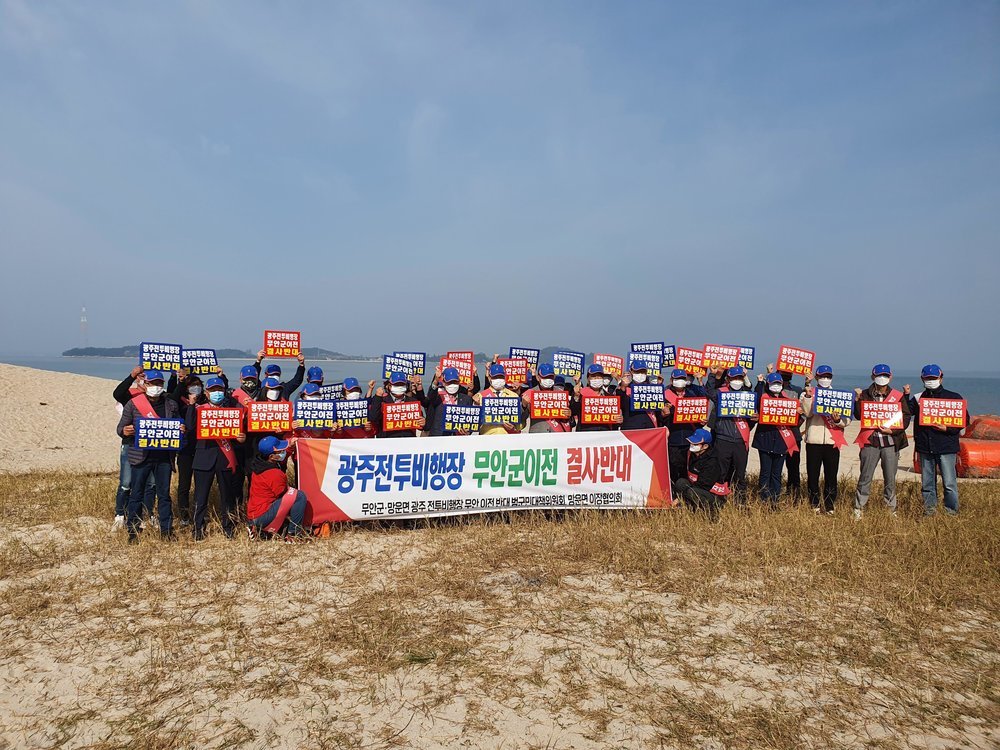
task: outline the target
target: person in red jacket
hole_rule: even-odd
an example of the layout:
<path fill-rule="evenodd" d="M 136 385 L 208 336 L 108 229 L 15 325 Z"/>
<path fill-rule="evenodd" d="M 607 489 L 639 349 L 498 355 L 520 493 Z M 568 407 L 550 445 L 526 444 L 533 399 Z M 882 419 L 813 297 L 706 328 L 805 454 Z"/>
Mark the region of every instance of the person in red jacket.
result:
<path fill-rule="evenodd" d="M 307 540 L 303 523 L 306 506 L 306 495 L 300 490 L 289 488 L 286 473 L 282 466 L 286 458 L 289 443 L 274 436 L 267 436 L 260 441 L 250 468 L 250 487 L 247 514 L 251 535 L 275 524 L 286 529 L 285 540 L 291 542 Z"/>

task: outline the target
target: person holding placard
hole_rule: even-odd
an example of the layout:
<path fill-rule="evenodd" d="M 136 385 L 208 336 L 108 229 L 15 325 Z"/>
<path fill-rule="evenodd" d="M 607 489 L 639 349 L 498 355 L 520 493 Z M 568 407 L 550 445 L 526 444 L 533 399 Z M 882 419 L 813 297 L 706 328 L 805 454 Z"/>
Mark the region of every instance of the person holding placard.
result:
<path fill-rule="evenodd" d="M 379 388 L 374 398 L 370 399 L 369 410 L 369 420 L 373 426 L 377 438 L 395 438 L 417 437 L 417 430 L 426 427 L 426 418 L 422 417 L 418 429 L 385 432 L 383 418 L 383 404 L 388 404 L 408 402 L 419 402 L 422 406 L 426 406 L 426 398 L 422 389 L 422 379 L 418 376 L 412 376 L 412 382 L 403 371 L 390 373 L 388 391 L 384 388 Z"/>
<path fill-rule="evenodd" d="M 766 375 L 760 374 L 756 390 L 760 403 L 760 420 L 755 431 L 752 447 L 758 450 L 760 464 L 759 489 L 762 500 L 770 503 L 772 507 L 776 507 L 781 493 L 783 468 L 787 455 L 798 451 L 801 438 L 798 426 L 802 419 L 800 406 L 795 393 L 784 390 L 784 382 L 780 373 L 771 372 Z M 793 402 L 798 416 L 797 424 L 791 425 L 765 424 L 765 402 L 779 399 L 789 400 Z"/>
<path fill-rule="evenodd" d="M 719 460 L 713 445 L 712 433 L 706 429 L 701 428 L 694 431 L 686 440 L 689 445 L 688 454 L 685 460 L 684 475 L 672 483 L 675 493 L 693 510 L 698 510 L 707 512 L 712 523 L 718 520 L 720 510 L 726 500 L 727 488 L 722 481 L 722 472 Z"/>
<path fill-rule="evenodd" d="M 468 435 L 467 430 L 445 433 L 444 428 L 445 405 L 469 406 L 473 406 L 473 400 L 466 389 L 460 385 L 460 373 L 455 367 L 447 367 L 442 370 L 439 365 L 435 370 L 434 376 L 427 392 L 426 408 L 429 419 L 431 436 L 441 436 L 448 434 Z"/>
<path fill-rule="evenodd" d="M 725 371 L 709 372 L 705 387 L 710 399 L 716 403 L 716 409 L 709 424 L 714 433 L 714 442 L 719 459 L 722 473 L 722 482 L 727 484 L 737 503 L 742 503 L 744 499 L 746 473 L 750 444 L 750 433 L 757 419 L 747 416 L 736 417 L 719 415 L 718 406 L 720 393 L 743 391 L 746 384 L 746 371 L 742 366 L 736 366 Z M 725 374 L 724 385 L 716 387 L 719 377 Z"/>
<path fill-rule="evenodd" d="M 919 416 L 914 428 L 914 448 L 920 459 L 924 516 L 936 515 L 937 503 L 937 474 L 941 475 L 945 512 L 949 515 L 956 515 L 959 510 L 959 501 L 956 462 L 960 444 L 960 436 L 969 419 L 964 400 L 959 393 L 943 388 L 943 371 L 937 364 L 929 364 L 922 369 L 921 378 L 924 389 L 917 397 L 908 399 L 911 412 Z M 928 420 L 924 413 L 931 410 L 920 406 L 929 400 L 948 400 L 956 402 L 949 411 L 961 414 L 940 420 Z M 960 426 L 949 426 L 946 422 L 953 425 L 957 420 Z"/>
<path fill-rule="evenodd" d="M 365 420 L 363 425 L 350 424 L 345 426 L 342 419 L 342 410 L 338 404 L 338 426 L 335 432 L 335 437 L 339 439 L 365 439 L 374 437 L 374 427 L 367 419 L 367 415 L 370 409 L 370 400 L 373 394 L 376 383 L 373 379 L 369 381 L 367 395 L 363 394 L 361 385 L 357 378 L 349 377 L 343 381 L 344 395 L 344 401 L 349 402 L 352 406 L 361 402 L 365 404 Z"/>
<path fill-rule="evenodd" d="M 618 413 L 615 424 L 584 424 L 583 419 L 583 399 L 607 395 L 604 390 L 605 376 L 602 365 L 598 364 L 593 364 L 588 367 L 587 374 L 587 386 L 582 386 L 579 381 L 575 381 L 571 403 L 571 413 L 577 421 L 577 432 L 594 431 L 607 431 L 619 429 L 624 418 Z"/>
<path fill-rule="evenodd" d="M 663 407 L 659 412 L 649 411 L 633 410 L 631 404 L 632 385 L 648 385 L 648 376 L 647 365 L 644 360 L 633 360 L 628 372 L 624 374 L 618 386 L 617 393 L 621 398 L 623 418 L 621 429 L 626 430 L 646 429 L 663 426 L 665 420 L 670 411 L 670 406 L 665 401 Z"/>
<path fill-rule="evenodd" d="M 176 456 L 177 478 L 177 518 L 179 526 L 186 527 L 191 523 L 191 490 L 193 477 L 194 435 L 188 435 L 181 449 Z M 178 402 L 180 419 L 186 419 L 188 411 L 206 402 L 207 398 L 204 392 L 204 383 L 198 375 L 189 374 L 177 379 L 172 396 Z"/>
<path fill-rule="evenodd" d="M 815 512 L 833 515 L 838 492 L 839 466 L 841 449 L 846 447 L 845 429 L 851 420 L 843 414 L 818 414 L 814 408 L 817 390 L 832 391 L 833 371 L 829 365 L 820 365 L 815 372 L 816 387 L 807 386 L 798 399 L 806 419 L 805 432 L 807 475 L 807 488 L 810 504 Z M 820 476 L 821 470 L 823 475 L 823 503 L 820 505 Z M 844 394 L 849 398 L 850 392 Z"/>
<path fill-rule="evenodd" d="M 502 365 L 495 361 L 487 366 L 488 386 L 472 397 L 473 404 L 481 405 L 484 399 L 493 398 L 512 398 L 519 399 L 519 393 L 506 386 L 506 374 Z M 520 423 L 516 425 L 508 424 L 490 424 L 484 422 L 479 431 L 480 435 L 491 435 L 514 434 L 521 432 L 524 426 L 523 413 Z"/>
<path fill-rule="evenodd" d="M 566 408 L 560 408 L 557 414 L 555 410 L 544 418 L 532 418 L 529 429 L 529 433 L 541 433 L 568 432 L 572 431 L 571 416 L 571 411 L 569 407 L 569 394 L 558 384 L 553 365 L 549 363 L 543 363 L 537 366 L 536 384 L 522 394 L 522 406 L 530 414 L 537 393 L 540 402 L 547 400 L 566 404 Z"/>
<path fill-rule="evenodd" d="M 872 372 L 872 385 L 865 390 L 855 389 L 856 398 L 853 417 L 862 421 L 862 428 L 855 442 L 860 448 L 860 471 L 854 502 L 854 518 L 860 520 L 869 497 L 870 488 L 876 467 L 881 463 L 884 486 L 884 502 L 894 517 L 896 513 L 897 500 L 895 491 L 899 452 L 909 444 L 905 433 L 909 425 L 912 414 L 907 397 L 910 392 L 910 386 L 906 385 L 903 392 L 891 388 L 892 373 L 889 365 L 882 363 L 874 365 Z M 877 426 L 865 426 L 862 416 L 864 402 L 899 404 L 899 417 L 894 423 Z"/>
<path fill-rule="evenodd" d="M 150 475 L 153 475 L 157 502 L 160 533 L 165 538 L 171 538 L 173 518 L 170 494 L 170 482 L 172 471 L 172 451 L 140 449 L 130 444 L 127 450 L 129 463 L 131 467 L 131 487 L 126 510 L 126 526 L 131 544 L 137 541 L 145 488 Z M 118 435 L 123 438 L 135 438 L 135 421 L 140 417 L 150 419 L 177 419 L 179 414 L 177 401 L 165 397 L 165 379 L 163 373 L 157 370 L 147 370 L 145 374 L 143 392 L 135 394 L 124 407 L 117 429 Z"/>
<path fill-rule="evenodd" d="M 119 477 L 115 500 L 115 513 L 112 530 L 125 529 L 127 505 L 131 491 L 132 470 L 128 458 L 128 447 L 134 443 L 133 437 L 121 437 Z M 125 406 L 136 395 L 144 392 L 144 372 L 141 365 L 133 368 L 129 375 L 124 378 L 114 390 L 112 394 L 120 417 Z M 147 517 L 151 517 L 155 499 L 155 489 L 154 476 L 150 474 L 145 487 L 143 503 Z"/>
<path fill-rule="evenodd" d="M 709 419 L 703 424 L 676 422 L 675 408 L 679 399 L 693 397 L 709 397 L 705 389 L 694 383 L 688 374 L 684 369 L 677 368 L 672 370 L 670 384 L 664 390 L 666 404 L 665 413 L 661 423 L 669 429 L 668 444 L 668 453 L 671 481 L 675 482 L 685 476 L 690 445 L 688 440 L 698 428 L 706 428 L 711 421 L 714 410 L 714 401 L 709 398 Z"/>
<path fill-rule="evenodd" d="M 288 400 L 291 396 L 299 387 L 302 383 L 305 377 L 305 356 L 301 352 L 297 355 L 298 365 L 295 374 L 292 379 L 286 382 L 281 382 L 281 369 L 279 365 L 273 363 L 266 366 L 264 374 L 266 379 L 273 379 L 279 382 L 280 397 L 271 400 Z M 323 371 L 319 370 L 320 378 Z"/>
<path fill-rule="evenodd" d="M 800 464 L 801 454 L 801 443 L 799 443 L 799 450 L 788 454 L 785 461 L 786 479 L 786 490 L 792 498 L 793 502 L 797 503 L 800 497 L 801 481 L 801 468 Z M 804 389 L 792 383 L 793 373 L 785 370 L 779 371 L 782 377 L 784 392 L 792 392 L 792 397 L 799 399 Z M 806 374 L 806 386 L 809 386 L 809 378 Z M 773 371 L 775 366 L 771 365 L 769 371 Z"/>

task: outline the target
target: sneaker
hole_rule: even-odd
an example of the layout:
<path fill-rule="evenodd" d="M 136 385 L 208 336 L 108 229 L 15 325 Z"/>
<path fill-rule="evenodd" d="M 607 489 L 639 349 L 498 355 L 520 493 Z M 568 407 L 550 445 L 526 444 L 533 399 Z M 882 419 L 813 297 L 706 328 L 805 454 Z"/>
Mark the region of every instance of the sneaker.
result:
<path fill-rule="evenodd" d="M 246 528 L 247 530 L 249 540 L 253 541 L 258 539 L 260 535 L 257 526 L 252 524 L 248 524 Z"/>
<path fill-rule="evenodd" d="M 831 516 L 835 515 L 834 510 L 827 510 L 823 511 L 824 515 Z"/>
<path fill-rule="evenodd" d="M 853 516 L 854 520 L 858 521 L 862 519 L 862 510 L 856 507 L 853 511 Z"/>
<path fill-rule="evenodd" d="M 125 515 L 115 515 L 112 527 L 112 531 L 117 531 L 125 529 Z"/>
<path fill-rule="evenodd" d="M 812 509 L 815 514 L 818 515 L 821 513 L 821 508 L 818 506 L 814 506 Z"/>
<path fill-rule="evenodd" d="M 286 535 L 283 540 L 285 544 L 308 544 L 311 540 L 307 536 L 299 535 Z"/>

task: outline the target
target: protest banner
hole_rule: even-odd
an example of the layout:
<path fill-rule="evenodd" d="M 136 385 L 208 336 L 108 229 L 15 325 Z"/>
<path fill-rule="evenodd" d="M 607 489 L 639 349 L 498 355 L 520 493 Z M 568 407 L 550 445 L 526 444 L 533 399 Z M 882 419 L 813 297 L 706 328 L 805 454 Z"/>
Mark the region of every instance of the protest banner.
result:
<path fill-rule="evenodd" d="M 181 449 L 182 439 L 182 432 L 181 428 L 184 423 L 183 419 L 137 417 L 134 421 L 134 447 L 141 450 L 160 450 L 177 451 Z"/>
<path fill-rule="evenodd" d="M 662 342 L 639 342 L 630 344 L 630 351 L 644 355 L 638 358 L 646 361 L 648 366 L 652 367 L 655 363 L 661 370 L 664 366 L 664 356 L 665 344 Z"/>
<path fill-rule="evenodd" d="M 637 384 L 633 383 L 630 387 L 630 406 L 632 411 L 649 411 L 658 412 L 662 410 L 665 404 L 664 389 L 662 385 L 642 384 Z"/>
<path fill-rule="evenodd" d="M 409 377 L 416 375 L 416 365 L 413 361 L 393 355 L 387 354 L 383 356 L 382 375 L 382 380 L 388 380 L 393 372 L 401 372 Z"/>
<path fill-rule="evenodd" d="M 540 350 L 536 349 L 512 346 L 509 349 L 508 357 L 512 359 L 523 359 L 527 360 L 529 369 L 534 373 L 537 369 L 540 354 Z"/>
<path fill-rule="evenodd" d="M 718 391 L 716 407 L 718 417 L 733 418 L 757 418 L 757 401 L 756 394 L 751 391 Z"/>
<path fill-rule="evenodd" d="M 736 346 L 713 344 L 706 344 L 703 349 L 703 353 L 701 367 L 706 370 L 728 369 L 737 365 L 739 360 L 740 352 L 740 348 Z"/>
<path fill-rule="evenodd" d="M 215 349 L 191 349 L 183 348 L 181 354 L 181 366 L 192 374 L 197 375 L 215 375 L 218 371 L 219 367 Z"/>
<path fill-rule="evenodd" d="M 703 366 L 704 354 L 702 350 L 685 347 L 676 347 L 676 367 L 684 370 L 693 378 L 699 378 L 704 376 L 707 372 Z"/>
<path fill-rule="evenodd" d="M 216 440 L 235 439 L 243 432 L 243 424 L 244 410 L 238 407 L 228 408 L 218 408 L 205 405 L 198 407 L 196 415 L 196 437 L 200 440 L 212 439 Z"/>
<path fill-rule="evenodd" d="M 410 361 L 413 365 L 413 374 L 423 376 L 426 368 L 426 352 L 413 352 L 393 351 L 393 356 Z"/>
<path fill-rule="evenodd" d="M 292 404 L 288 402 L 252 401 L 247 404 L 247 432 L 272 432 L 277 433 L 288 432 L 292 430 Z"/>
<path fill-rule="evenodd" d="M 297 442 L 299 486 L 308 498 L 305 523 L 396 518 L 412 518 L 536 509 L 664 508 L 672 506 L 665 428 L 626 432 L 616 431 L 523 434 L 515 440 L 505 435 L 462 440 L 446 437 L 368 440 L 325 440 L 303 439 Z"/>
<path fill-rule="evenodd" d="M 775 367 L 776 371 L 811 377 L 815 361 L 815 352 L 785 345 L 779 347 L 779 352 Z"/>
<path fill-rule="evenodd" d="M 677 366 L 676 353 L 678 348 L 674 345 L 665 345 L 663 352 L 663 360 L 662 365 L 663 369 L 674 368 Z"/>
<path fill-rule="evenodd" d="M 446 353 L 446 357 L 453 359 L 464 360 L 470 363 L 474 366 L 474 352 L 463 350 L 461 351 L 450 351 Z"/>
<path fill-rule="evenodd" d="M 340 399 L 336 400 L 336 410 L 335 415 L 338 426 L 344 428 L 365 427 L 369 422 L 369 404 L 368 399 L 362 398 L 355 400 Z"/>
<path fill-rule="evenodd" d="M 301 337 L 300 332 L 290 331 L 264 330 L 264 348 L 265 357 L 276 358 L 297 358 L 301 351 Z"/>
<path fill-rule="evenodd" d="M 461 385 L 467 388 L 472 388 L 474 381 L 474 365 L 472 359 L 457 358 L 453 358 L 446 356 L 440 359 L 439 366 L 442 371 L 450 367 L 455 368 L 459 374 L 459 381 Z"/>
<path fill-rule="evenodd" d="M 594 364 L 601 365 L 605 374 L 610 375 L 619 380 L 623 374 L 624 358 L 616 355 L 603 353 L 594 353 Z"/>
<path fill-rule="evenodd" d="M 676 424 L 704 424 L 708 421 L 709 401 L 708 397 L 682 397 L 677 399 L 673 414 L 673 422 Z"/>
<path fill-rule="evenodd" d="M 500 358 L 497 363 L 504 367 L 506 383 L 508 387 L 516 388 L 527 383 L 527 375 L 529 367 L 528 361 L 523 358 Z"/>
<path fill-rule="evenodd" d="M 319 388 L 319 395 L 321 400 L 331 400 L 336 401 L 344 398 L 344 387 L 342 382 L 337 382 L 321 385 Z"/>
<path fill-rule="evenodd" d="M 593 396 L 585 394 L 581 398 L 581 423 L 587 425 L 614 425 L 620 422 L 621 412 L 621 403 L 618 396 Z"/>
<path fill-rule="evenodd" d="M 767 396 L 760 398 L 759 413 L 759 424 L 764 425 L 790 427 L 798 424 L 798 412 L 799 404 L 796 399 L 772 397 Z"/>
<path fill-rule="evenodd" d="M 482 422 L 482 407 L 478 406 L 451 404 L 444 404 L 443 431 L 447 433 L 453 433 L 459 431 L 465 431 L 471 433 L 478 432 Z"/>
<path fill-rule="evenodd" d="M 412 401 L 413 402 L 382 403 L 383 421 L 383 432 L 405 431 L 421 429 L 421 425 L 424 417 L 420 402 Z"/>
<path fill-rule="evenodd" d="M 562 351 L 558 351 L 553 354 L 553 362 L 554 374 L 558 376 L 560 375 L 569 380 L 581 377 L 585 358 L 583 353 L 567 350 Z"/>
<path fill-rule="evenodd" d="M 813 413 L 823 416 L 852 418 L 855 394 L 851 391 L 837 390 L 830 388 L 815 388 L 813 392 Z"/>
<path fill-rule="evenodd" d="M 637 362 L 642 362 L 646 367 L 648 377 L 661 376 L 662 370 L 659 359 L 655 354 L 631 351 L 626 355 L 626 366 L 629 371 L 633 370 L 633 365 Z"/>
<path fill-rule="evenodd" d="M 753 370 L 755 362 L 755 347 L 749 346 L 739 346 L 740 351 L 738 364 L 748 372 Z"/>
<path fill-rule="evenodd" d="M 561 420 L 565 418 L 565 410 L 569 410 L 569 393 L 559 388 L 548 391 L 536 390 L 529 391 L 530 405 L 530 417 L 532 421 Z"/>
<path fill-rule="evenodd" d="M 150 342 L 141 342 L 139 349 L 139 364 L 145 370 L 153 369 L 163 371 L 168 377 L 170 372 L 179 370 L 181 366 L 182 354 L 182 346 L 178 344 L 173 344 Z"/>
<path fill-rule="evenodd" d="M 891 429 L 903 427 L 903 415 L 901 402 L 881 401 L 860 401 L 861 430 L 876 430 L 882 428 Z"/>
<path fill-rule="evenodd" d="M 482 425 L 505 425 L 518 428 L 521 418 L 521 401 L 519 397 L 505 397 L 497 396 L 482 399 Z"/>
<path fill-rule="evenodd" d="M 321 429 L 332 430 L 337 427 L 336 408 L 336 402 L 332 400 L 320 400 L 308 401 L 300 399 L 294 402 L 294 429 Z"/>
<path fill-rule="evenodd" d="M 918 424 L 923 427 L 940 427 L 964 429 L 966 427 L 967 403 L 964 399 L 919 398 L 918 403 L 919 410 Z"/>

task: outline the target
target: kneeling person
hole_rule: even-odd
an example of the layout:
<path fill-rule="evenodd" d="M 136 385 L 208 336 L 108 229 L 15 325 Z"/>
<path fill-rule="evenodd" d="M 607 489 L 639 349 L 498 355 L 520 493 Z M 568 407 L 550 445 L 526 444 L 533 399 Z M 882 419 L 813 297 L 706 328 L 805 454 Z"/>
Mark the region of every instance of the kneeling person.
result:
<path fill-rule="evenodd" d="M 289 488 L 286 473 L 282 466 L 286 458 L 289 443 L 274 436 L 268 436 L 261 440 L 250 468 L 250 490 L 247 511 L 248 521 L 253 530 L 260 531 L 270 527 L 280 529 L 287 517 L 286 540 L 295 541 L 304 537 L 303 520 L 306 508 L 306 495 L 300 490 Z"/>
<path fill-rule="evenodd" d="M 694 510 L 702 510 L 707 512 L 712 520 L 717 520 L 720 508 L 725 504 L 728 488 L 722 481 L 722 471 L 718 456 L 712 444 L 712 435 L 707 429 L 697 429 L 687 440 L 690 445 L 687 464 L 687 476 L 679 478 L 674 486 L 675 492 Z"/>

